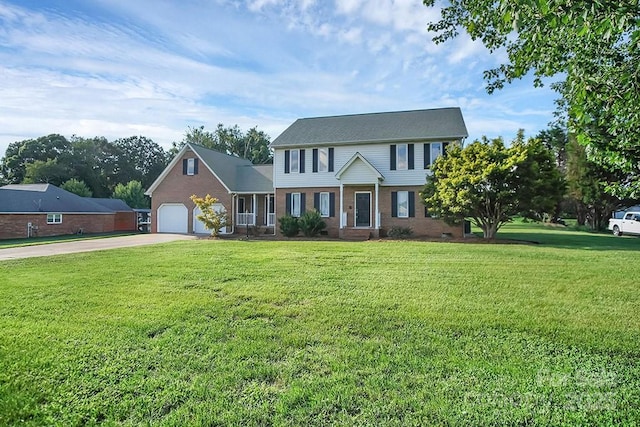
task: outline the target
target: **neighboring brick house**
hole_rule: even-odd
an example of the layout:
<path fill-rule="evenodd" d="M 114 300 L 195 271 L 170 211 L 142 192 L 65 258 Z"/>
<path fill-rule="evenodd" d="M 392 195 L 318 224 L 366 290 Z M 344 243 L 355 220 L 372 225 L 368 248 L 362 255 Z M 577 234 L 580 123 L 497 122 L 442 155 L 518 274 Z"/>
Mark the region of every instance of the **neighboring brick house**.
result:
<path fill-rule="evenodd" d="M 275 209 L 272 179 L 273 165 L 253 165 L 250 161 L 229 155 L 194 144 L 185 144 L 158 178 L 154 181 L 145 194 L 152 197 L 152 216 L 151 232 L 191 233 L 206 234 L 210 233 L 196 217 L 200 212 L 190 199 L 193 194 L 202 197 L 208 194 L 220 200 L 215 209 L 226 211 L 229 223 L 221 232 L 225 234 L 237 232 L 246 232 L 248 227 L 254 227 L 262 233 L 275 233 Z"/>
<path fill-rule="evenodd" d="M 83 233 L 108 233 L 116 231 L 137 231 L 136 213 L 120 199 L 101 199 L 81 197 L 50 184 L 13 184 L 0 187 L 0 239 L 50 236 Z"/>
<path fill-rule="evenodd" d="M 287 214 L 299 216 L 306 210 L 317 209 L 326 220 L 328 235 L 338 237 L 383 237 L 393 227 L 410 227 L 416 236 L 441 236 L 444 232 L 460 238 L 464 233 L 463 227 L 450 227 L 429 215 L 419 197 L 434 158 L 444 154 L 447 144 L 460 143 L 469 135 L 459 108 L 435 109 L 298 119 L 270 144 L 275 153 L 273 182 L 276 196 L 276 210 L 278 217 Z"/>

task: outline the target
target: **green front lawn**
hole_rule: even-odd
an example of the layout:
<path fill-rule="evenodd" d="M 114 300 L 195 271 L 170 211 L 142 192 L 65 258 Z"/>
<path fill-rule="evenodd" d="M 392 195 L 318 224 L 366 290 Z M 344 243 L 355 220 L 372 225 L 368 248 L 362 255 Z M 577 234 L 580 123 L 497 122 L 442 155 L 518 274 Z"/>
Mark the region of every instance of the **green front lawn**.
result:
<path fill-rule="evenodd" d="M 138 234 L 137 232 L 114 232 L 116 233 L 93 234 L 84 234 L 80 235 L 76 234 L 56 236 L 13 239 L 0 240 L 0 249 L 18 247 L 33 246 L 54 243 L 59 243 L 71 241 L 97 239 L 124 236 Z"/>
<path fill-rule="evenodd" d="M 549 244 L 528 245 L 408 242 L 260 241 L 198 240 L 135 248 L 0 263 L 0 424 L 53 425 L 382 425 L 579 425 L 592 424 L 629 425 L 640 424 L 640 298 L 638 292 L 640 238 L 619 239 L 599 234 L 589 241 L 585 235 L 549 231 Z M 503 233 L 526 234 L 537 229 L 507 229 Z"/>

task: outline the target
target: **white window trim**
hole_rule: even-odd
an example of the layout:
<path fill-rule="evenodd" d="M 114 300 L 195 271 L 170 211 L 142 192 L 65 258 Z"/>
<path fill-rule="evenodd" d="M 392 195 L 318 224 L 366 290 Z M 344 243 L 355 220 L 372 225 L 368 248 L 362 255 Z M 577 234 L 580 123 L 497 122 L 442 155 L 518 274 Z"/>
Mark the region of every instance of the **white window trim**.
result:
<path fill-rule="evenodd" d="M 396 170 L 408 170 L 409 158 L 408 148 L 408 144 L 397 144 L 396 147 Z M 404 147 L 404 154 L 405 152 L 404 160 L 404 164 L 401 163 L 400 152 L 401 147 Z"/>
<path fill-rule="evenodd" d="M 329 149 L 327 148 L 319 148 L 318 151 L 318 172 L 328 172 L 329 166 Z M 321 160 L 323 156 L 324 153 L 324 158 L 325 160 L 324 165 Z"/>
<path fill-rule="evenodd" d="M 296 217 L 300 217 L 301 211 L 301 193 L 291 193 L 291 216 Z"/>
<path fill-rule="evenodd" d="M 321 217 L 329 217 L 330 215 L 330 193 L 328 192 L 321 192 L 319 196 L 319 205 Z M 323 198 L 326 198 L 326 212 L 322 212 L 323 202 Z"/>
<path fill-rule="evenodd" d="M 49 213 L 51 214 L 47 214 L 47 224 L 61 224 L 62 222 L 62 214 L 58 213 Z"/>
<path fill-rule="evenodd" d="M 300 152 L 299 148 L 294 150 L 290 150 L 289 154 L 290 158 L 289 159 L 289 169 L 290 173 L 299 173 L 300 169 Z M 295 152 L 296 153 L 296 157 L 295 168 L 294 170 L 294 165 L 293 158 Z"/>
<path fill-rule="evenodd" d="M 188 158 L 187 161 L 187 175 L 191 176 L 195 175 L 195 158 Z"/>
<path fill-rule="evenodd" d="M 397 217 L 400 218 L 409 218 L 409 196 L 408 191 L 398 191 L 397 194 L 397 207 L 396 205 L 397 213 Z M 401 194 L 402 196 L 403 194 L 406 205 L 405 215 L 401 214 Z"/>

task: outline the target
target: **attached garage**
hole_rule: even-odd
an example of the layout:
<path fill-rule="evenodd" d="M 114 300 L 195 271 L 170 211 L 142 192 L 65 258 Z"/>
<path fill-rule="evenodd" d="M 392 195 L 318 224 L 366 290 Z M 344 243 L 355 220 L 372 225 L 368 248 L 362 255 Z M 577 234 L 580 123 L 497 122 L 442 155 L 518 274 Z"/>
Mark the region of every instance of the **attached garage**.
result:
<path fill-rule="evenodd" d="M 195 207 L 193 213 L 193 225 L 194 233 L 199 234 L 211 234 L 211 230 L 206 229 L 204 223 L 197 219 L 197 215 L 201 215 L 201 210 L 197 207 Z M 221 203 L 217 203 L 213 205 L 214 212 L 219 212 L 225 210 L 223 205 Z M 221 234 L 226 234 L 228 229 L 224 226 L 220 231 Z"/>
<path fill-rule="evenodd" d="M 188 210 L 185 205 L 177 203 L 162 204 L 158 209 L 157 216 L 157 228 L 158 232 L 171 233 L 188 233 Z"/>

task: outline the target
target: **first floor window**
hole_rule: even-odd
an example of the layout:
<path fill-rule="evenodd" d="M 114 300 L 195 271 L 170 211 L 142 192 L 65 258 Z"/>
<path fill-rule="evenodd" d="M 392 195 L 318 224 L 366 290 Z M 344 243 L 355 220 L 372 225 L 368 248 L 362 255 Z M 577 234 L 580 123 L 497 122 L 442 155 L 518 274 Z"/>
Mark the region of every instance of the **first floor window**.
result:
<path fill-rule="evenodd" d="M 62 223 L 62 214 L 47 214 L 47 224 L 58 224 Z"/>
<path fill-rule="evenodd" d="M 301 210 L 301 206 L 300 193 L 291 193 L 291 215 L 294 217 L 300 217 Z"/>
<path fill-rule="evenodd" d="M 415 191 L 393 191 L 392 194 L 392 217 L 403 218 L 415 217 Z"/>
<path fill-rule="evenodd" d="M 408 191 L 398 191 L 397 194 L 397 210 L 399 218 L 409 218 L 409 208 L 408 195 Z"/>
<path fill-rule="evenodd" d="M 319 196 L 319 211 L 322 217 L 329 217 L 330 215 L 330 196 L 328 192 L 322 192 Z"/>

